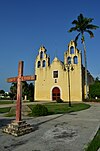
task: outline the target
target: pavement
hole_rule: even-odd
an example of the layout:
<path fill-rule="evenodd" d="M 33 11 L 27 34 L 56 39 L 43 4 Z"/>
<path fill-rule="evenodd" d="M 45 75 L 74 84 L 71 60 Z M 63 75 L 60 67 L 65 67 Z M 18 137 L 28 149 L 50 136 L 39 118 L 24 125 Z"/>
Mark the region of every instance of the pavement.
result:
<path fill-rule="evenodd" d="M 97 131 L 100 125 L 100 103 L 91 103 L 91 107 L 89 109 L 77 112 L 72 112 L 72 113 L 52 115 L 43 117 L 33 117 L 35 118 L 24 117 L 23 120 L 25 120 L 33 126 L 34 130 L 34 131 L 28 134 L 19 137 L 15 137 L 2 132 L 2 129 L 6 124 L 11 122 L 12 118 L 11 118 L 0 116 L 0 151 L 83 151 L 84 149 L 87 145 L 93 138 Z"/>

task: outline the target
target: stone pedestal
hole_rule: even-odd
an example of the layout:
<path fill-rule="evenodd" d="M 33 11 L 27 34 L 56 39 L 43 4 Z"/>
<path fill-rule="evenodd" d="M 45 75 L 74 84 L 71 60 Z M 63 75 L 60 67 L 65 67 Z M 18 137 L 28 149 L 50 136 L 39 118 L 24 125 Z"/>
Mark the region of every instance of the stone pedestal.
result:
<path fill-rule="evenodd" d="M 29 133 L 33 131 L 33 129 L 30 124 L 27 124 L 26 121 L 18 121 L 20 122 L 13 121 L 12 123 L 7 125 L 7 126 L 3 128 L 3 132 L 10 134 L 14 136 L 19 136 Z"/>

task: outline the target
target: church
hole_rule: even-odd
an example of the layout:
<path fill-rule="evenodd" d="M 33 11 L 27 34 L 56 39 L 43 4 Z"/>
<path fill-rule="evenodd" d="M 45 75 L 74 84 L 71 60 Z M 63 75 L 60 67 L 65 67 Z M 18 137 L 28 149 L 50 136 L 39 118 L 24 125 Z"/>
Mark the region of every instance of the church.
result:
<path fill-rule="evenodd" d="M 61 99 L 62 100 L 65 102 L 68 102 L 70 98 L 71 101 L 80 101 L 84 100 L 86 95 L 85 82 L 85 69 L 83 65 L 82 64 L 82 56 L 81 52 L 77 49 L 74 41 L 72 39 L 68 45 L 68 47 L 67 52 L 66 50 L 64 54 L 64 58 L 63 62 L 61 61 L 56 57 L 54 59 L 51 64 L 50 62 L 50 58 L 47 54 L 47 51 L 45 47 L 43 46 L 41 46 L 38 52 L 35 63 L 35 73 L 36 77 L 35 86 L 35 95 L 34 97 L 35 101 L 53 101 Z M 88 70 L 88 76 L 87 74 L 88 80 L 88 91 L 89 89 L 89 83 L 90 85 L 93 81 L 93 77 L 89 72 Z"/>

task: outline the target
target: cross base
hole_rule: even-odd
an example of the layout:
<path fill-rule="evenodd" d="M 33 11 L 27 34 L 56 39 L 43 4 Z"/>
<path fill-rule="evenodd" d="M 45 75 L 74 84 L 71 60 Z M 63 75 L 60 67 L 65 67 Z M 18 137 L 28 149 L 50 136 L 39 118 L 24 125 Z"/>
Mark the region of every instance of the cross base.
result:
<path fill-rule="evenodd" d="M 29 133 L 33 131 L 33 127 L 31 127 L 31 125 L 26 123 L 26 121 L 21 121 L 17 122 L 15 121 L 11 121 L 13 122 L 7 125 L 7 126 L 3 128 L 3 132 L 10 134 L 14 136 L 19 136 Z"/>

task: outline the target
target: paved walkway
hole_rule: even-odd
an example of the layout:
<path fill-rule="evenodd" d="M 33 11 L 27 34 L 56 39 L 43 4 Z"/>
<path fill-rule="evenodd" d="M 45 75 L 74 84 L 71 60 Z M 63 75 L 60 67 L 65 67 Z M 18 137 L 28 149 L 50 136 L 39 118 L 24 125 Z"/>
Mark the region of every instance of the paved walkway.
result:
<path fill-rule="evenodd" d="M 100 104 L 96 103 L 92 103 L 92 107 L 88 109 L 83 111 L 75 112 L 68 114 L 63 114 L 34 118 L 26 118 L 26 121 L 31 124 L 34 127 L 34 131 L 31 133 L 20 137 L 16 137 L 3 133 L 2 132 L 2 127 L 8 123 L 10 122 L 11 118 L 8 118 L 0 117 L 0 151 L 83 151 L 87 143 L 92 139 L 100 125 Z"/>
<path fill-rule="evenodd" d="M 43 102 L 41 102 L 37 101 L 38 102 L 22 102 L 22 105 L 28 105 L 37 104 L 41 104 L 50 103 L 45 101 Z M 0 108 L 9 107 L 15 107 L 16 105 L 16 101 L 13 102 L 15 103 L 9 104 L 0 104 Z M 51 100 L 51 102 L 52 102 L 52 101 Z M 56 102 L 56 101 L 55 100 L 55 102 Z"/>

